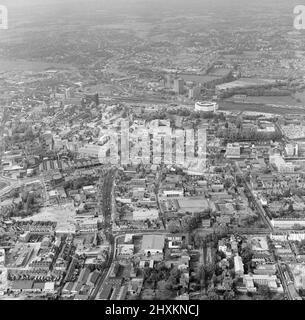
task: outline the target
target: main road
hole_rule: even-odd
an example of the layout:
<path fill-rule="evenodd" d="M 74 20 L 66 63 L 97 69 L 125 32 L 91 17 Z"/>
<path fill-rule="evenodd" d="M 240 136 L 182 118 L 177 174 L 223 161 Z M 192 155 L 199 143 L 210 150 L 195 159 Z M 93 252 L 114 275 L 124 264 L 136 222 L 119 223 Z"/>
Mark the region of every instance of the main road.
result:
<path fill-rule="evenodd" d="M 265 211 L 261 204 L 256 197 L 250 185 L 246 180 L 244 177 L 244 175 L 239 166 L 238 162 L 236 160 L 235 165 L 238 174 L 241 177 L 247 190 L 251 196 L 251 198 L 257 210 L 266 226 L 268 227 L 270 231 L 273 231 L 273 226 L 270 220 L 267 216 Z"/>
<path fill-rule="evenodd" d="M 147 233 L 151 234 L 160 235 L 168 234 L 168 231 L 164 230 L 142 230 L 134 231 L 130 230 L 128 231 L 126 230 L 121 233 L 114 236 L 113 238 L 113 242 L 112 242 L 109 256 L 108 261 L 105 268 L 100 275 L 96 285 L 92 293 L 89 298 L 89 300 L 95 300 L 97 297 L 98 293 L 106 281 L 109 276 L 111 271 L 112 271 L 113 265 L 114 260 L 115 260 L 117 248 L 117 242 L 119 238 L 124 238 L 126 234 L 141 235 L 143 235 Z"/>

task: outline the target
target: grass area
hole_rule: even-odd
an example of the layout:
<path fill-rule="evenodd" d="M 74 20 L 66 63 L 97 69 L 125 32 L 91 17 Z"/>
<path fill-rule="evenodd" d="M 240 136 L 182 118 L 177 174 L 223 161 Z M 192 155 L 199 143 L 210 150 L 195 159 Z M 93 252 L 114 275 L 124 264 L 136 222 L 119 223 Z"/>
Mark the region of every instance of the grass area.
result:
<path fill-rule="evenodd" d="M 297 100 L 290 96 L 248 96 L 243 99 L 243 103 L 258 104 L 273 104 L 281 106 L 296 106 L 300 107 L 304 105 L 303 104 L 297 101 Z M 232 102 L 231 99 L 233 98 L 229 98 L 224 100 L 227 101 Z"/>
<path fill-rule="evenodd" d="M 219 102 L 219 110 L 222 111 L 248 111 L 262 113 L 281 114 L 279 115 L 288 114 L 305 114 L 305 108 L 296 108 L 290 107 L 292 108 L 282 107 L 275 107 L 267 105 L 261 104 L 255 104 L 251 103 L 247 104 L 241 103 L 237 103 L 226 101 L 223 101 Z"/>

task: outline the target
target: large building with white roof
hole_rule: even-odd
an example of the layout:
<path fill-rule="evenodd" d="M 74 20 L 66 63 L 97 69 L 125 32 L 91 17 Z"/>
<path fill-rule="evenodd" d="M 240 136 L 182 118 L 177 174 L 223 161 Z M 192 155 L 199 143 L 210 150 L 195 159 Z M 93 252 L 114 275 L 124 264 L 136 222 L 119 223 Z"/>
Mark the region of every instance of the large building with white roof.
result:
<path fill-rule="evenodd" d="M 195 103 L 195 111 L 202 112 L 216 112 L 218 109 L 218 104 L 216 102 L 208 101 L 199 101 Z"/>

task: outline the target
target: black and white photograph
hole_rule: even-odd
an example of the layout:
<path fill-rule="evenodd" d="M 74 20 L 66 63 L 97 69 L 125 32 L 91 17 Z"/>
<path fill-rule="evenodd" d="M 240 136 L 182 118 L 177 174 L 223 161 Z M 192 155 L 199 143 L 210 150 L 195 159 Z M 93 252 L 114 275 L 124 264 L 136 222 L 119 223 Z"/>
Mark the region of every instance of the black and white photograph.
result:
<path fill-rule="evenodd" d="M 238 302 L 305 300 L 305 0 L 0 0 L 0 306 L 7 301 L 63 301 L 85 300 L 102 306 L 101 317 L 106 319 L 137 318 L 164 315 L 202 317 L 205 306 L 213 301 L 226 305 Z"/>

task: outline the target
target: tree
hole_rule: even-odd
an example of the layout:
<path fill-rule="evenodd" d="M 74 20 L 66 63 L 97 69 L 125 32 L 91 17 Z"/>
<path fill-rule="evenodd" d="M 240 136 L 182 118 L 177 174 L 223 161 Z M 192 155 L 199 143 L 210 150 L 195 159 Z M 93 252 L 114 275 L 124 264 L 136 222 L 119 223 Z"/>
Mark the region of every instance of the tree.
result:
<path fill-rule="evenodd" d="M 217 253 L 218 257 L 219 255 L 221 260 L 226 258 L 226 254 L 222 251 L 218 251 Z"/>
<path fill-rule="evenodd" d="M 215 264 L 213 263 L 209 263 L 205 265 L 204 269 L 206 273 L 207 277 L 211 278 L 213 275 L 215 271 Z"/>
<path fill-rule="evenodd" d="M 206 247 L 207 239 L 206 241 L 206 236 L 201 234 L 197 232 L 194 237 L 194 244 L 196 248 L 201 248 Z"/>
<path fill-rule="evenodd" d="M 288 212 L 291 213 L 294 211 L 293 203 L 291 202 L 290 201 L 288 208 Z"/>
<path fill-rule="evenodd" d="M 229 231 L 229 228 L 225 225 L 219 225 L 215 227 L 214 230 L 215 233 L 218 238 L 223 238 L 227 236 Z"/>
<path fill-rule="evenodd" d="M 233 300 L 235 296 L 235 295 L 234 291 L 230 290 L 228 292 L 227 290 L 224 294 L 224 300 Z"/>
<path fill-rule="evenodd" d="M 210 288 L 207 293 L 208 299 L 211 300 L 219 300 L 219 296 L 216 292 L 215 289 L 211 288 Z"/>
<path fill-rule="evenodd" d="M 264 285 L 260 285 L 257 291 L 258 293 L 259 294 L 264 297 L 265 300 L 270 300 L 272 297 L 272 293 L 269 287 Z"/>
<path fill-rule="evenodd" d="M 224 187 L 225 189 L 229 189 L 233 184 L 233 183 L 232 179 L 226 178 L 224 182 Z"/>
<path fill-rule="evenodd" d="M 201 289 L 202 291 L 203 287 L 204 289 L 206 285 L 205 276 L 206 278 L 206 274 L 205 270 L 204 265 L 202 265 L 199 267 L 198 274 L 198 279 L 200 283 Z"/>
<path fill-rule="evenodd" d="M 305 228 L 305 227 L 299 224 L 294 224 L 292 228 L 292 229 L 297 230 L 304 230 Z"/>
<path fill-rule="evenodd" d="M 252 259 L 253 253 L 250 247 L 246 246 L 248 247 L 243 248 L 241 252 L 241 256 L 244 264 L 245 264 L 251 261 Z"/>
<path fill-rule="evenodd" d="M 170 300 L 172 296 L 172 291 L 165 288 L 163 289 L 159 289 L 155 291 L 155 300 Z"/>
<path fill-rule="evenodd" d="M 171 220 L 168 225 L 168 231 L 172 233 L 176 233 L 180 232 L 180 226 L 178 221 L 172 220 Z"/>

